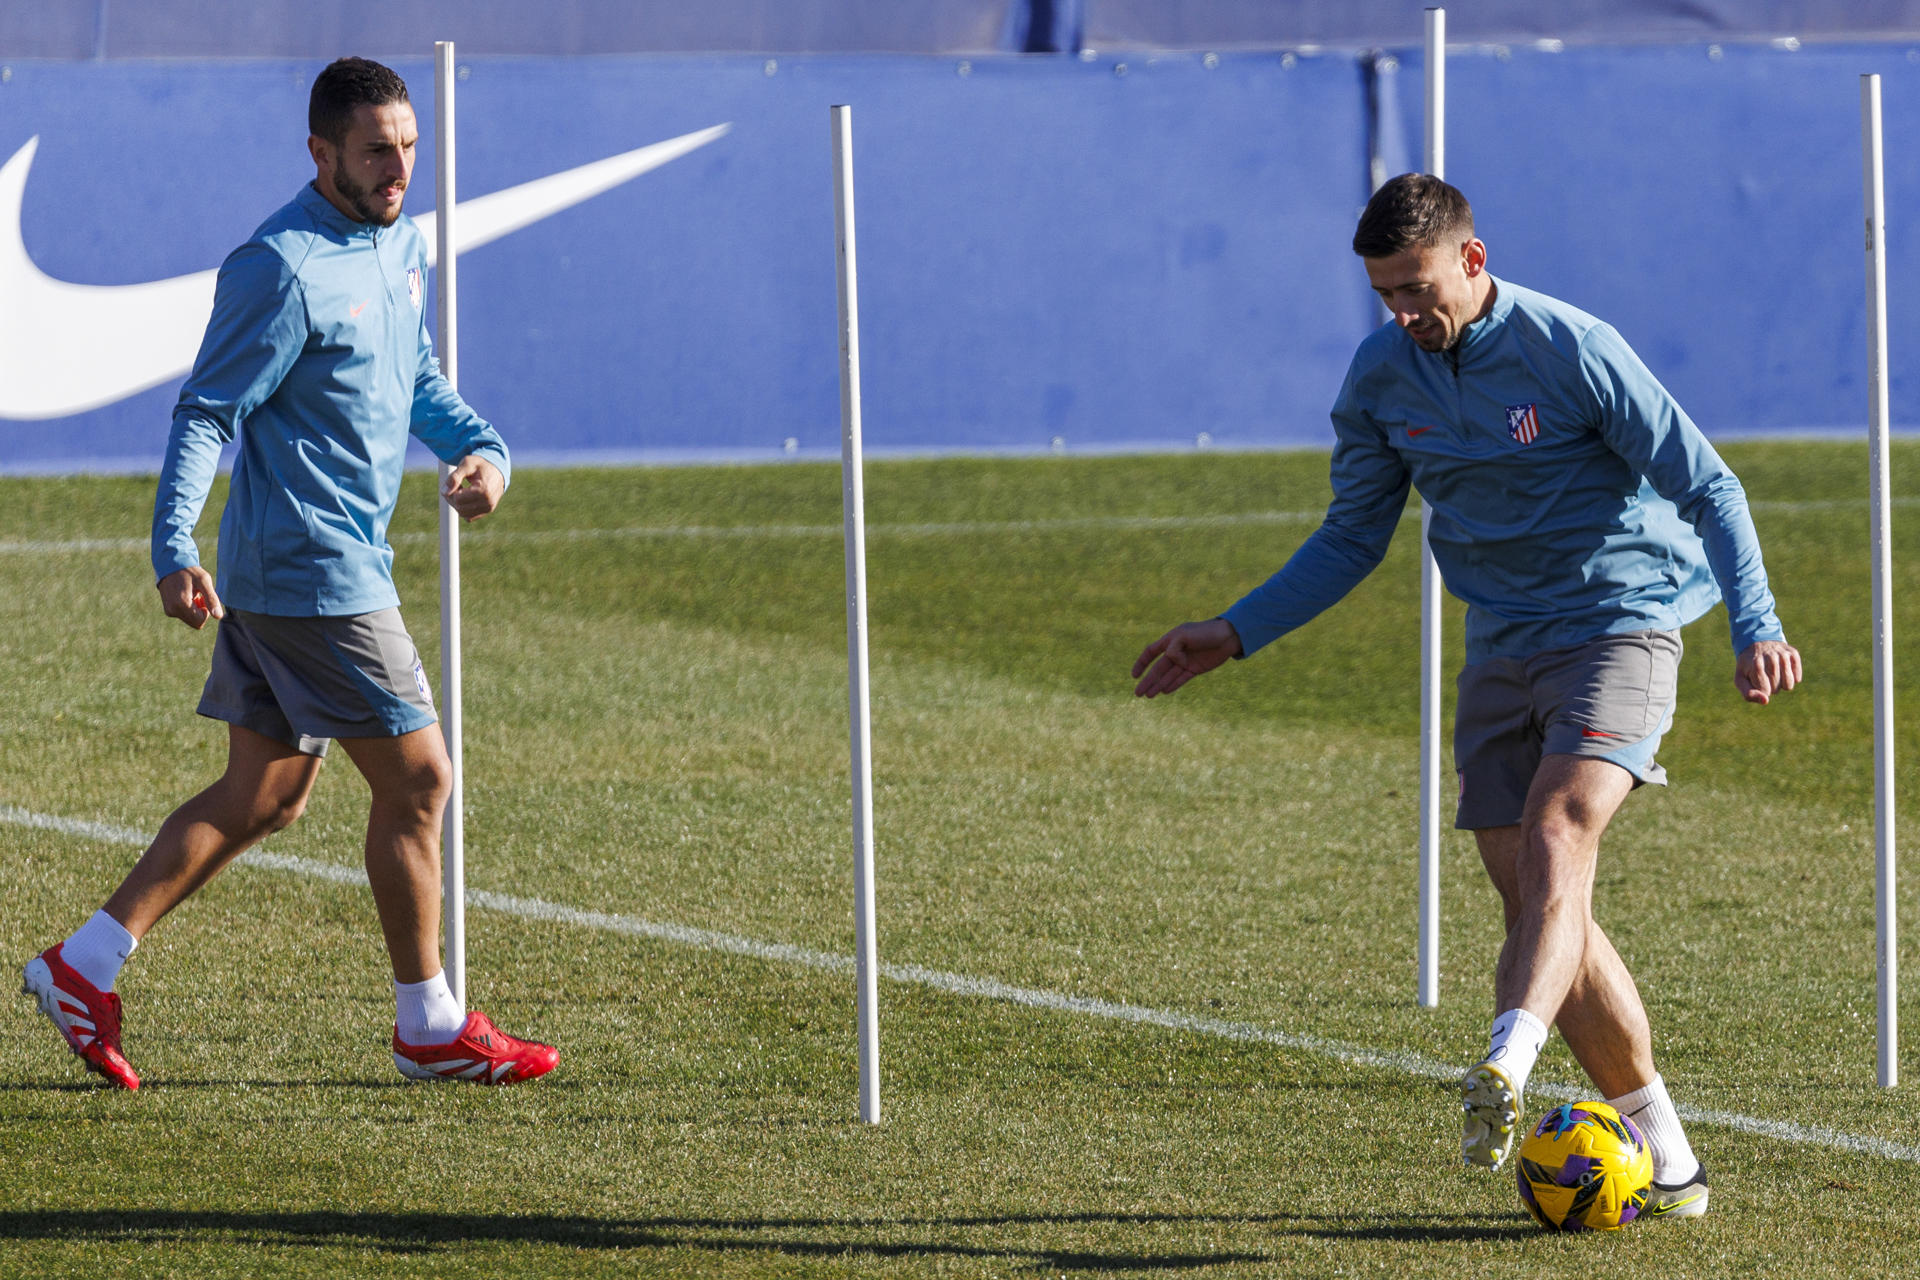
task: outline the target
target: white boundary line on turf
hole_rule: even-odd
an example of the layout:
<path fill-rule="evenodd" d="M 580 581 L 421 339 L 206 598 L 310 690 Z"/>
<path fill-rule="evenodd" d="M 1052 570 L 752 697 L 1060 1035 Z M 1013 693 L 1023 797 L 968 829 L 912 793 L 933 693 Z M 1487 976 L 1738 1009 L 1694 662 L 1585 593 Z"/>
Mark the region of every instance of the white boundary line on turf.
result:
<path fill-rule="evenodd" d="M 150 545 L 145 539 L 74 539 L 70 540 L 18 540 L 0 541 L 0 554 L 44 554 L 146 551 Z"/>
<path fill-rule="evenodd" d="M 1324 510 L 1274 511 L 1191 516 L 1111 516 L 1025 520 L 928 523 L 869 523 L 864 527 L 870 536 L 952 536 L 1109 530 L 1134 531 L 1197 529 L 1307 522 L 1324 518 Z M 507 530 L 493 536 L 516 541 L 570 541 L 616 539 L 815 537 L 842 537 L 845 529 L 838 525 L 761 525 L 753 526 L 644 526 L 559 530 Z M 394 539 L 406 543 L 424 536 L 407 532 Z"/>
<path fill-rule="evenodd" d="M 869 534 L 901 536 L 939 536 L 1101 530 L 1178 530 L 1306 522 L 1323 518 L 1324 510 L 1273 511 L 1190 516 L 1116 516 L 1003 521 L 867 524 Z M 604 540 L 799 538 L 841 538 L 845 529 L 837 525 L 647 526 L 550 530 L 503 530 L 486 532 L 485 541 L 532 542 L 566 542 Z M 0 540 L 0 554 L 50 554 L 84 552 L 136 552 L 150 549 L 146 539 Z M 435 533 L 411 532 L 393 535 L 389 541 L 398 544 L 424 544 L 438 539 Z"/>
<path fill-rule="evenodd" d="M 867 524 L 868 536 L 923 537 L 1093 531 L 1169 531 L 1297 523 L 1321 520 L 1324 509 L 1293 511 L 1270 511 L 1184 516 L 1105 516 L 1026 520 Z M 689 525 L 543 530 L 498 530 L 476 535 L 475 547 L 491 542 L 566 542 L 624 540 L 796 538 L 839 538 L 845 533 L 841 525 L 753 525 L 731 526 Z M 147 539 L 0 540 L 0 555 L 40 555 L 101 552 L 142 552 L 150 549 Z M 1865 499 L 1751 501 L 1752 511 L 1790 513 L 1838 510 L 1865 506 Z M 412 532 L 395 534 L 389 541 L 402 545 L 423 545 L 438 540 L 434 532 Z M 1920 496 L 1892 498 L 1891 506 L 1920 507 Z M 1417 513 L 1409 509 L 1401 519 L 1412 520 Z"/>
<path fill-rule="evenodd" d="M 879 975 L 891 981 L 959 995 L 1299 1051 L 1353 1065 L 1382 1068 L 1418 1078 L 1455 1083 L 1461 1066 L 1409 1053 L 1381 1050 L 1243 1023 L 1032 988 L 911 965 L 881 965 Z M 586 910 L 536 899 L 469 889 L 468 905 L 525 919 L 558 923 L 841 974 L 852 972 L 854 957 L 625 915 Z M 1920 1148 L 1824 1128 L 1681 1105 L 1677 1109 L 1682 1119 L 1791 1143 L 1818 1146 L 1909 1162 L 1920 1162 Z M 53 831 L 106 843 L 143 847 L 150 842 L 145 832 L 111 824 L 39 813 L 0 803 L 0 824 Z M 362 887 L 368 882 L 363 870 L 345 865 L 255 850 L 239 859 L 247 866 Z M 1531 1094 L 1562 1100 L 1579 1100 L 1591 1092 L 1541 1081 L 1533 1085 Z"/>

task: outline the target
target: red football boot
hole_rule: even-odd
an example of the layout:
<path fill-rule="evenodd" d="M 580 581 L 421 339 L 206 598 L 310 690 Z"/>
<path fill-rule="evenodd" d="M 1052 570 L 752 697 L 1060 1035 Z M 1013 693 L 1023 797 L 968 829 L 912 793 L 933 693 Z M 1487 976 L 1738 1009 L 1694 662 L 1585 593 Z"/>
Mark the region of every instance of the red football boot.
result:
<path fill-rule="evenodd" d="M 35 997 L 41 1010 L 60 1032 L 73 1053 L 82 1059 L 88 1071 L 103 1075 L 111 1083 L 128 1090 L 138 1089 L 140 1081 L 121 1051 L 121 1005 L 117 993 L 100 991 L 62 960 L 62 946 L 57 943 L 26 964 L 23 974 L 23 992 Z"/>
<path fill-rule="evenodd" d="M 410 1079 L 467 1081 L 484 1085 L 506 1085 L 536 1078 L 552 1070 L 558 1064 L 558 1051 L 550 1046 L 509 1036 L 495 1028 L 484 1012 L 471 1012 L 458 1038 L 445 1045 L 413 1046 L 401 1041 L 396 1027 L 392 1043 L 395 1066 Z"/>

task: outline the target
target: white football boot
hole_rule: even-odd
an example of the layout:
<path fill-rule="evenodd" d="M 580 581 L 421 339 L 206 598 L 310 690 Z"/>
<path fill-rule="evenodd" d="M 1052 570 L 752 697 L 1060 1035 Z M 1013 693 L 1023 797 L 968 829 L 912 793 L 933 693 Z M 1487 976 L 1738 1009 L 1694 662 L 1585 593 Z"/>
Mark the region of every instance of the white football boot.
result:
<path fill-rule="evenodd" d="M 1521 1095 L 1504 1070 L 1494 1062 L 1484 1061 L 1470 1068 L 1461 1081 L 1462 1111 L 1462 1155 L 1466 1164 L 1491 1170 L 1498 1169 L 1514 1148 L 1521 1111 Z"/>

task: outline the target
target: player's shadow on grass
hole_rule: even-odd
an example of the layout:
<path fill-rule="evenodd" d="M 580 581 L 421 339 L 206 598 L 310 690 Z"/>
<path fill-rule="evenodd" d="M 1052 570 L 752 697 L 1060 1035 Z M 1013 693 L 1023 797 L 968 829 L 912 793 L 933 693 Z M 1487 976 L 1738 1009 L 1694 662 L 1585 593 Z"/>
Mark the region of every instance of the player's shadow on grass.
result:
<path fill-rule="evenodd" d="M 1267 1251 L 1161 1252 L 1147 1250 L 1056 1248 L 1031 1241 L 1029 1227 L 1102 1227 L 1108 1240 L 1119 1230 L 1163 1225 L 1238 1228 L 1320 1239 L 1432 1241 L 1493 1241 L 1536 1236 L 1531 1226 L 1494 1224 L 1464 1216 L 1418 1215 L 1396 1222 L 1312 1214 L 1127 1214 L 1083 1213 L 881 1218 L 769 1218 L 671 1217 L 608 1219 L 568 1216 L 309 1212 L 283 1214 L 177 1210 L 115 1210 L 0 1211 L 0 1240 L 46 1240 L 138 1244 L 190 1242 L 203 1246 L 223 1242 L 252 1247 L 329 1248 L 426 1255 L 471 1242 L 554 1245 L 574 1249 L 654 1250 L 816 1258 L 863 1254 L 884 1257 L 1010 1258 L 1049 1271 L 1185 1270 L 1275 1260 Z M 954 1233 L 1016 1229 L 1015 1238 L 968 1241 L 945 1238 Z"/>
<path fill-rule="evenodd" d="M 168 1080 L 143 1084 L 140 1093 L 148 1095 L 170 1089 L 194 1089 L 323 1090 L 330 1089 L 363 1091 L 430 1087 L 426 1083 L 397 1078 L 392 1080 L 249 1080 L 235 1079 L 213 1080 Z M 0 1082 L 0 1092 L 23 1092 L 38 1093 L 71 1092 L 116 1095 L 121 1091 L 104 1081 L 88 1079 L 76 1081 L 18 1081 Z"/>
<path fill-rule="evenodd" d="M 148 1096 L 169 1090 L 226 1090 L 243 1089 L 267 1091 L 326 1090 L 362 1091 L 421 1090 L 431 1092 L 448 1086 L 443 1082 L 412 1080 L 395 1075 L 391 1078 L 372 1079 L 358 1078 L 249 1079 L 241 1077 L 209 1079 L 186 1079 L 164 1078 L 142 1082 L 140 1093 Z M 76 1080 L 50 1081 L 0 1081 L 0 1092 L 90 1092 L 117 1096 L 118 1088 L 96 1077 Z M 542 1092 L 586 1087 L 580 1082 L 563 1080 L 542 1084 Z"/>

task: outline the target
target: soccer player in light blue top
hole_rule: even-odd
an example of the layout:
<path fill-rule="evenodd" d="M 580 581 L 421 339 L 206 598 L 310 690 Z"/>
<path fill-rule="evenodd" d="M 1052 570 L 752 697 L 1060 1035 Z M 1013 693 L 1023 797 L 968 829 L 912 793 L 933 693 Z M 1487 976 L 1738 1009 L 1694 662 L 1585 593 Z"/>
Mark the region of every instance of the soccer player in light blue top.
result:
<path fill-rule="evenodd" d="M 504 494 L 510 468 L 505 443 L 448 385 L 432 352 L 423 313 L 427 260 L 423 236 L 401 212 L 419 135 L 404 81 L 381 64 L 347 57 L 321 71 L 310 96 L 308 147 L 317 176 L 222 265 L 210 325 L 177 404 L 155 506 L 152 561 L 164 612 L 196 629 L 220 621 L 200 714 L 228 722 L 229 760 L 223 777 L 175 811 L 120 887 L 80 930 L 27 963 L 24 985 L 88 1069 L 129 1090 L 140 1084 L 122 1049 L 117 976 L 142 935 L 247 848 L 301 815 L 330 740 L 337 738 L 372 790 L 364 858 L 395 980 L 394 1064 L 406 1077 L 508 1084 L 545 1074 L 558 1062 L 554 1048 L 505 1035 L 454 999 L 441 966 L 439 843 L 452 770 L 417 653 L 400 617 L 387 538 L 410 432 L 452 467 L 442 498 L 468 521 L 489 515 Z M 201 565 L 192 533 L 209 493 L 222 443 L 241 444 L 220 526 L 218 582 Z"/>
<path fill-rule="evenodd" d="M 1328 517 L 1276 574 L 1213 620 L 1184 623 L 1146 647 L 1133 667 L 1137 695 L 1153 698 L 1267 644 L 1336 603 L 1381 561 L 1413 486 L 1431 508 L 1430 544 L 1449 591 L 1466 602 L 1466 664 L 1459 677 L 1454 746 L 1461 790 L 1455 825 L 1471 831 L 1504 905 L 1507 934 L 1495 975 L 1496 1015 L 1488 1053 L 1462 1080 L 1464 1159 L 1495 1169 L 1514 1147 L 1528 1075 L 1553 1024 L 1598 1089 L 1646 1133 L 1655 1163 L 1650 1216 L 1693 1217 L 1706 1211 L 1709 1187 L 1652 1058 L 1649 1024 L 1632 977 L 1591 913 L 1599 839 L 1632 788 L 1666 779 L 1653 754 L 1672 717 L 1683 627 L 1724 599 L 1730 619 L 1737 691 L 1758 705 L 1801 680 L 1801 661 L 1778 622 L 1742 486 L 1688 417 L 1612 328 L 1566 304 L 1492 276 L 1465 197 L 1438 178 L 1408 173 L 1384 185 L 1364 211 L 1352 245 L 1393 320 L 1361 343 L 1331 414 L 1336 431 Z"/>

